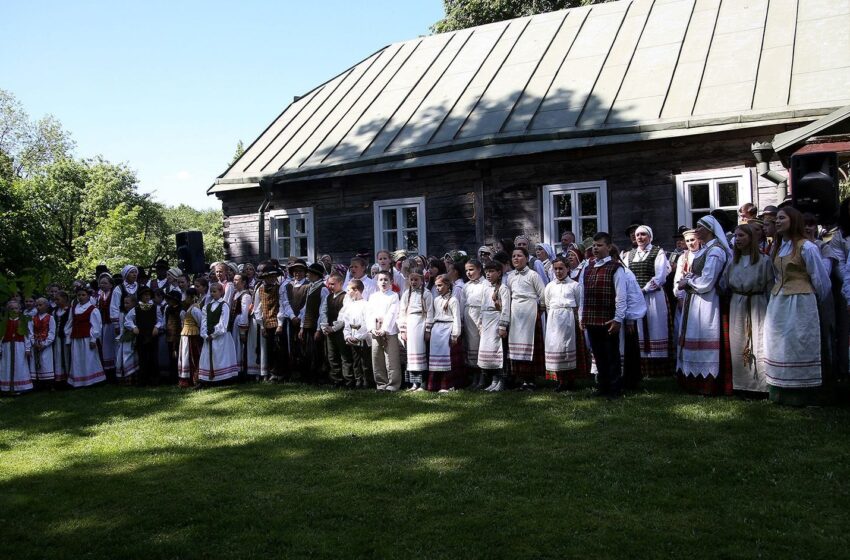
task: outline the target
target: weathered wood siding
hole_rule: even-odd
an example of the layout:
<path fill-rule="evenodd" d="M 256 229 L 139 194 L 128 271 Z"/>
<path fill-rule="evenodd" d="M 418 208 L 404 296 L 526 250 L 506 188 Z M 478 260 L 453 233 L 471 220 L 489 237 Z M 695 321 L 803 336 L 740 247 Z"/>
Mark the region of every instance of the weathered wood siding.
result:
<path fill-rule="evenodd" d="M 455 247 L 474 251 L 481 243 L 525 233 L 539 239 L 542 222 L 541 189 L 542 185 L 607 180 L 609 227 L 618 245 L 626 242 L 624 230 L 633 219 L 652 225 L 659 243 L 668 247 L 677 225 L 675 175 L 686 172 L 720 169 L 754 167 L 749 143 L 785 130 L 786 126 L 773 126 L 712 135 L 631 143 L 493 160 L 485 160 L 403 171 L 368 174 L 276 187 L 271 209 L 314 207 L 316 253 L 329 253 L 336 259 L 347 259 L 360 247 L 373 248 L 373 202 L 377 200 L 424 196 L 426 200 L 428 253 L 437 255 Z M 259 189 L 221 193 L 224 216 L 225 248 L 229 258 L 239 262 L 258 259 L 258 210 L 263 199 Z M 754 177 L 753 201 L 762 206 L 770 199 L 771 190 Z M 269 252 L 269 223 L 265 229 L 265 253 Z"/>

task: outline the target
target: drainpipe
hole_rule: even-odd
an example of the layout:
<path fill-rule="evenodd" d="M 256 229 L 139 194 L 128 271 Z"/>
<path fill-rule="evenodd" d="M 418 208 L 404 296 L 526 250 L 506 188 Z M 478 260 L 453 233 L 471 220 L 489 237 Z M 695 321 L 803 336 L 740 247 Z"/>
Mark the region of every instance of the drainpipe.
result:
<path fill-rule="evenodd" d="M 271 182 L 264 179 L 262 179 L 259 184 L 261 189 L 263 190 L 264 198 L 258 210 L 258 261 L 262 262 L 266 257 L 265 246 L 266 248 L 265 237 L 265 214 L 271 203 Z"/>
<path fill-rule="evenodd" d="M 762 177 L 772 182 L 777 185 L 777 199 L 779 203 L 783 202 L 787 197 L 788 193 L 788 178 L 786 174 L 775 170 L 770 169 L 770 162 L 774 154 L 774 150 L 771 142 L 754 142 L 751 146 L 751 150 L 757 163 L 757 173 Z"/>

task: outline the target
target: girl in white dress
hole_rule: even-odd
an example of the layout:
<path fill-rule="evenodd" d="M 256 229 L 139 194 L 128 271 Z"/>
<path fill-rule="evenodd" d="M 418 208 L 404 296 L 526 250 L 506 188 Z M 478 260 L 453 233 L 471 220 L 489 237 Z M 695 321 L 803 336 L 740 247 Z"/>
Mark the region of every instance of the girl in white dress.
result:
<path fill-rule="evenodd" d="M 425 381 L 424 377 L 428 370 L 428 352 L 425 337 L 425 329 L 427 323 L 433 322 L 433 298 L 430 291 L 424 289 L 424 278 L 417 272 L 411 272 L 408 276 L 408 288 L 402 296 L 399 306 L 398 326 L 400 331 L 399 338 L 406 349 L 407 359 L 406 381 L 411 384 L 408 390 L 415 391 L 421 389 Z"/>
<path fill-rule="evenodd" d="M 464 266 L 468 281 L 463 286 L 463 298 L 462 325 L 466 367 L 472 371 L 473 375 L 472 388 L 477 389 L 483 389 L 487 386 L 478 370 L 478 354 L 480 342 L 480 334 L 479 330 L 481 303 L 481 295 L 488 283 L 482 278 L 483 268 L 480 261 L 474 259 L 467 262 Z"/>
<path fill-rule="evenodd" d="M 210 284 L 210 302 L 205 305 L 202 312 L 202 320 L 200 328 L 200 335 L 203 340 L 203 345 L 200 357 L 198 379 L 202 384 L 217 383 L 236 377 L 239 371 L 233 339 L 227 330 L 230 310 L 225 300 L 225 290 L 219 282 Z"/>
<path fill-rule="evenodd" d="M 508 380 L 505 378 L 504 341 L 507 337 L 507 330 L 510 324 L 511 304 L 510 289 L 502 283 L 503 265 L 496 261 L 491 261 L 485 268 L 485 272 L 488 283 L 480 295 L 480 307 L 481 311 L 479 324 L 480 340 L 478 356 L 478 365 L 482 373 L 482 382 L 491 379 L 491 383 L 485 387 L 485 391 L 498 392 L 506 389 Z"/>
<path fill-rule="evenodd" d="M 79 286 L 76 291 L 77 303 L 72 307 L 70 317 L 65 327 L 66 344 L 70 345 L 70 352 L 71 356 L 68 383 L 73 387 L 83 387 L 93 385 L 105 380 L 105 375 L 98 352 L 97 341 L 100 336 L 102 325 L 99 311 L 92 301 L 85 286 Z"/>

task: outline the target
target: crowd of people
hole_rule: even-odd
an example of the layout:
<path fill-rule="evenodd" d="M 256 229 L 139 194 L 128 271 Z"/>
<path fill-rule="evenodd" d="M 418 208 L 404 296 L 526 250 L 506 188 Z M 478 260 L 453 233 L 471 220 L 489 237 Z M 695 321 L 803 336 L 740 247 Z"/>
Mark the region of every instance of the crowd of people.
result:
<path fill-rule="evenodd" d="M 842 203 L 839 227 L 829 232 L 791 206 L 739 209 L 737 226 L 723 211 L 699 217 L 694 229 L 678 228 L 670 252 L 660 247 L 650 226 L 634 222 L 627 231 L 632 245 L 621 252 L 604 231 L 578 243 L 573 232 L 563 232 L 559 250 L 523 235 L 482 246 L 473 254 L 453 249 L 440 258 L 382 249 L 373 260 L 365 249 L 343 266 L 325 255 L 311 265 L 297 258 L 250 263 L 218 262 L 193 278 L 161 259 L 149 279 L 137 266 L 127 265 L 116 276 L 99 266 L 94 282 L 76 281 L 69 292 L 50 284 L 43 295 L 19 294 L 9 300 L 0 324 L 0 391 L 5 394 L 84 387 L 107 381 L 131 385 L 175 384 L 196 388 L 247 381 L 330 383 L 336 387 L 385 391 L 534 390 L 549 385 L 556 391 L 569 391 L 595 383 L 596 394 L 613 399 L 637 388 L 644 377 L 676 376 L 685 391 L 706 395 L 739 395 L 799 405 L 820 402 L 847 370 L 848 321 L 850 230 L 849 200 Z"/>

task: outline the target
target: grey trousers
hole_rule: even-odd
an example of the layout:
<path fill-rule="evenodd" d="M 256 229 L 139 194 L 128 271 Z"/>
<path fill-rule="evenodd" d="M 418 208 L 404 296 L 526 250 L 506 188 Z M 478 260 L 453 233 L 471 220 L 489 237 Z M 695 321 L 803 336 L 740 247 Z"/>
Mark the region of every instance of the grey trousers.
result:
<path fill-rule="evenodd" d="M 400 353 L 398 335 L 387 335 L 385 338 L 385 345 L 381 340 L 373 338 L 371 347 L 372 357 L 372 365 L 377 390 L 399 390 L 402 382 L 402 373 L 400 363 Z"/>

